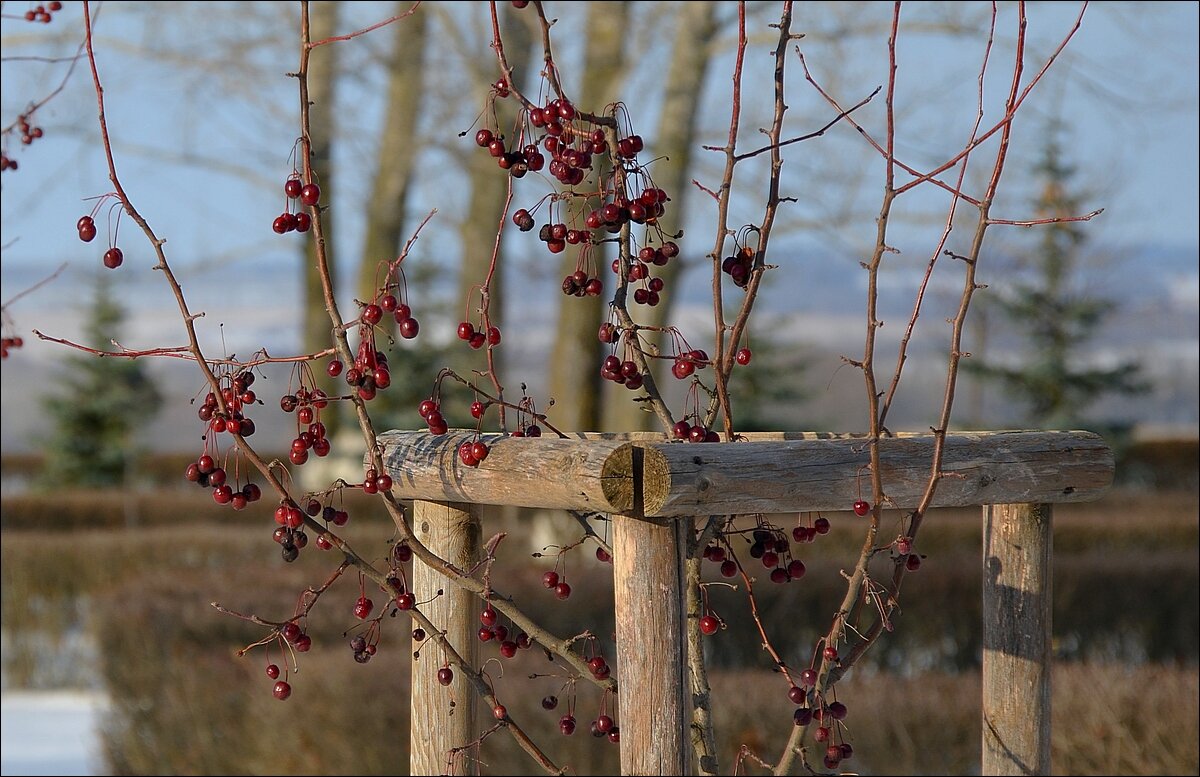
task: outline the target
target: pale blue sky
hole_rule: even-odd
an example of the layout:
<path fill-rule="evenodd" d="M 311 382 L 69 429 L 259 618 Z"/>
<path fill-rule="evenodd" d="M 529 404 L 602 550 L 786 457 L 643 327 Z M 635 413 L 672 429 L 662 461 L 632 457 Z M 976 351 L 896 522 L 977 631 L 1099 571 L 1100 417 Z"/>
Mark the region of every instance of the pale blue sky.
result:
<path fill-rule="evenodd" d="M 103 7 L 96 37 L 119 170 L 132 198 L 162 236 L 194 309 L 207 311 L 201 332 L 207 347 L 246 353 L 265 342 L 292 348 L 297 241 L 272 234 L 269 224 L 284 206 L 279 188 L 290 169 L 288 154 L 297 133 L 295 83 L 284 75 L 295 68 L 295 4 L 144 4 L 109 1 Z M 1041 132 L 1050 118 L 1059 117 L 1089 206 L 1107 209 L 1088 229 L 1094 244 L 1122 254 L 1148 245 L 1196 254 L 1199 243 L 1198 3 L 1094 3 L 1065 56 L 1033 95 L 1014 135 L 1008 194 L 996 214 L 1021 218 L 1030 185 L 1025 172 L 1041 148 Z M 61 94 L 37 114 L 47 136 L 28 148 L 10 147 L 22 168 L 2 177 L 0 294 L 5 300 L 64 261 L 70 265 L 59 281 L 12 306 L 13 320 L 26 338 L 30 329 L 77 337 L 90 274 L 100 269 L 103 235 L 90 246 L 77 241 L 74 226 L 90 197 L 109 190 L 95 126 L 95 103 L 85 67 L 80 67 Z M 898 94 L 917 106 L 905 114 L 897 148 L 905 158 L 924 164 L 952 151 L 973 111 L 975 70 L 982 50 L 979 35 L 947 36 L 922 26 L 935 17 L 978 22 L 990 4 L 904 5 Z M 458 25 L 452 39 L 441 37 L 431 56 L 441 101 L 423 117 L 426 132 L 436 127 L 440 146 L 423 155 L 413 215 L 440 210 L 420 244 L 424 255 L 457 255 L 456 225 L 464 206 L 458 159 L 478 150 L 456 133 L 468 129 L 483 104 L 454 63 L 461 50 L 484 51 L 489 33 L 485 3 L 426 4 Z M 813 243 L 855 260 L 870 235 L 879 192 L 871 155 L 849 129 L 837 128 L 826 137 L 788 150 L 787 186 L 799 200 L 786 215 L 802 226 L 839 207 L 850 215 L 835 230 L 779 233 L 776 245 Z M 332 184 L 337 248 L 345 270 L 355 256 L 380 113 L 379 54 L 390 40 L 382 31 L 339 46 L 355 79 L 340 97 L 338 176 Z M 794 28 L 808 34 L 802 45 L 816 75 L 850 104 L 884 81 L 881 53 L 892 3 L 798 3 Z M 80 4 L 69 3 L 50 26 L 3 19 L 3 75 L 0 120 L 6 126 L 30 99 L 41 97 L 61 79 L 64 66 L 13 59 L 30 54 L 68 55 L 80 43 Z M 134 346 L 177 344 L 182 339 L 171 301 L 143 239 L 126 221 L 120 242 L 127 256 L 119 276 L 125 300 L 148 316 L 140 317 L 128 338 Z M 658 80 L 670 51 L 647 24 L 632 30 L 638 46 L 657 55 L 633 74 L 626 95 L 647 135 L 656 122 Z M 745 144 L 767 120 L 759 93 L 769 64 L 766 24 L 778 13 L 764 3 L 747 61 Z M 1030 3 L 1029 71 L 1038 66 L 1078 15 L 1077 3 Z M 719 142 L 728 118 L 728 45 L 715 51 L 705 92 L 705 142 Z M 789 131 L 800 135 L 829 119 L 828 107 L 806 86 L 795 60 L 789 63 Z M 574 4 L 549 2 L 547 7 L 557 16 L 560 64 L 570 90 L 583 36 Z M 1002 63 L 1012 44 L 1013 3 L 1002 3 L 988 103 L 1002 98 L 1010 71 Z M 695 196 L 688 210 L 685 252 L 701 255 L 712 247 L 711 210 Z M 897 221 L 895 238 L 918 262 L 936 228 Z M 24 370 L 43 376 L 63 351 L 43 346 L 20 354 Z M 390 3 L 354 3 L 346 31 L 387 16 Z M 1197 307 L 1196 274 L 1184 273 L 1168 285 L 1185 311 Z M 758 199 L 751 192 L 734 205 L 738 224 L 759 218 Z M 912 198 L 913 218 L 940 203 Z M 879 100 L 860 114 L 878 127 Z M 227 51 L 250 60 L 242 70 L 223 59 Z M 11 364 L 5 360 L 6 433 Z M 646 15 L 662 4 L 635 3 L 635 13 Z M 707 160 L 696 176 L 709 182 L 713 163 Z M 536 256 L 517 258 L 526 278 Z M 866 173 L 864 185 L 845 182 Z"/>

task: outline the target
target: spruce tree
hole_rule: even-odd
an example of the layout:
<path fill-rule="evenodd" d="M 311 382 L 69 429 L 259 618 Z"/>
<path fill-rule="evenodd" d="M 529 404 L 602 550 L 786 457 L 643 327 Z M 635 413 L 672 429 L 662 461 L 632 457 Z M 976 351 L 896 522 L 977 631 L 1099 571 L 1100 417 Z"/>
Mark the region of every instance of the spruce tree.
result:
<path fill-rule="evenodd" d="M 152 419 L 161 405 L 161 394 L 148 376 L 142 361 L 120 357 L 96 357 L 86 352 L 67 356 L 65 369 L 58 380 L 63 390 L 45 401 L 45 408 L 54 421 L 54 429 L 48 444 L 42 482 L 48 488 L 95 487 L 121 487 L 127 483 L 136 460 L 135 433 Z M 112 340 L 120 340 L 125 311 L 114 297 L 108 275 L 104 274 L 97 279 L 86 328 L 86 345 L 99 350 L 113 350 Z"/>
<path fill-rule="evenodd" d="M 1040 237 L 1025 274 L 1006 288 L 993 284 L 998 293 L 990 301 L 1027 346 L 1018 361 L 1005 363 L 975 359 L 964 362 L 970 371 L 999 386 L 1026 408 L 1026 419 L 1039 428 L 1074 428 L 1080 425 L 1086 409 L 1105 394 L 1135 394 L 1146 390 L 1137 362 L 1127 361 L 1109 368 L 1090 366 L 1085 358 L 1087 344 L 1095 338 L 1102 323 L 1115 311 L 1115 302 L 1083 292 L 1079 282 L 1086 260 L 1086 236 L 1083 224 L 1069 221 L 1038 225 Z M 1075 169 L 1064 161 L 1056 127 L 1052 127 L 1036 172 L 1041 187 L 1035 202 L 1037 219 L 1065 218 L 1082 214 L 1081 197 L 1070 189 Z"/>

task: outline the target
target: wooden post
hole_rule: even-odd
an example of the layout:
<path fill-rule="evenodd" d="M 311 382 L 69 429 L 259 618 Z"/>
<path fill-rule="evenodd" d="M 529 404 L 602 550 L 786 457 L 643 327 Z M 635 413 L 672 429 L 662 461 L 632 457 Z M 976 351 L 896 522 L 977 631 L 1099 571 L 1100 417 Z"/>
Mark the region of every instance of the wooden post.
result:
<path fill-rule="evenodd" d="M 983 624 L 982 775 L 1045 775 L 1050 773 L 1050 711 L 1052 580 L 1052 506 L 1048 504 L 1002 504 L 983 507 Z"/>
<path fill-rule="evenodd" d="M 690 709 L 687 676 L 684 593 L 683 532 L 689 522 L 675 521 L 656 523 L 633 517 L 614 515 L 613 524 L 614 578 L 618 672 L 620 683 L 620 766 L 622 775 L 680 775 L 689 774 L 689 733 Z"/>
<path fill-rule="evenodd" d="M 433 640 L 429 638 L 412 664 L 410 736 L 410 775 L 463 775 L 472 773 L 474 759 L 463 757 L 448 763 L 449 751 L 474 740 L 479 735 L 475 723 L 476 693 L 458 671 L 449 687 L 440 684 L 436 676 L 443 659 Z M 422 610 L 437 627 L 445 630 L 447 638 L 461 656 L 473 665 L 478 665 L 477 614 L 481 606 L 478 599 L 468 591 L 450 584 L 446 578 L 423 564 L 413 564 L 412 589 Z M 480 525 L 471 505 L 416 500 L 413 506 L 413 528 L 419 540 L 444 559 L 462 569 L 471 569 L 478 559 L 480 548 Z"/>

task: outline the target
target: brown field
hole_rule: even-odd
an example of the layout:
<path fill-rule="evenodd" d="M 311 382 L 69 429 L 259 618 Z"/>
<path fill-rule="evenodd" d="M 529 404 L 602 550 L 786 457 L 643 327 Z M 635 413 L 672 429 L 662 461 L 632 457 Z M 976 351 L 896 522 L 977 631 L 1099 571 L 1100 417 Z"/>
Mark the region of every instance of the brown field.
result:
<path fill-rule="evenodd" d="M 277 619 L 291 613 L 298 591 L 327 575 L 331 557 L 309 548 L 294 565 L 284 565 L 272 540 L 269 510 L 219 511 L 200 493 L 174 488 L 131 495 L 99 493 L 4 497 L 1 553 L 5 674 L 13 687 L 98 682 L 114 699 L 103 737 L 109 769 L 115 774 L 315 773 L 404 774 L 410 641 L 405 623 L 386 621 L 379 655 L 365 667 L 352 661 L 345 637 L 357 581 L 341 580 L 309 620 L 315 648 L 303 657 L 288 704 L 272 700 L 261 650 L 239 660 L 232 653 L 261 635 L 261 630 L 213 611 L 210 600 Z M 1095 505 L 1060 505 L 1055 512 L 1055 637 L 1053 766 L 1061 774 L 1195 774 L 1200 770 L 1197 667 L 1200 624 L 1200 529 L 1194 492 L 1151 494 L 1117 489 Z M 979 608 L 981 522 L 978 510 L 947 510 L 931 515 L 918 542 L 927 562 L 907 583 L 897 629 L 838 688 L 856 755 L 844 767 L 865 774 L 977 773 L 980 747 Z M 723 774 L 742 744 L 773 761 L 788 731 L 791 707 L 782 678 L 772 674 L 746 617 L 743 593 L 721 590 L 712 601 L 730 627 L 707 643 Z M 760 587 L 760 606 L 773 641 L 790 663 L 802 663 L 839 595 L 839 570 L 851 562 L 859 541 L 856 519 L 832 513 L 833 532 L 801 551 L 810 572 L 800 584 Z M 539 588 L 546 559 L 531 559 L 529 543 L 506 541 L 495 575 L 498 585 L 536 611 L 554 633 L 612 633 L 610 568 L 583 557 L 571 560 L 572 584 L 587 597 L 564 608 Z M 524 681 L 527 674 L 560 672 L 531 650 L 511 662 L 489 664 L 503 701 L 556 758 L 580 774 L 616 773 L 616 748 L 581 731 L 569 739 L 556 733 L 557 714 L 543 711 L 537 700 L 562 688 L 563 676 Z M 485 534 L 503 530 L 518 538 L 536 529 L 540 544 L 573 540 L 578 531 L 571 522 L 500 513 L 487 519 Z M 391 526 L 364 503 L 353 502 L 351 536 L 362 552 L 385 554 Z M 487 739 L 480 753 L 483 773 L 528 773 L 533 766 L 503 733 Z M 582 723 L 596 714 L 599 697 L 580 686 L 575 710 Z M 77 652 L 78 634 L 90 635 L 95 652 Z"/>

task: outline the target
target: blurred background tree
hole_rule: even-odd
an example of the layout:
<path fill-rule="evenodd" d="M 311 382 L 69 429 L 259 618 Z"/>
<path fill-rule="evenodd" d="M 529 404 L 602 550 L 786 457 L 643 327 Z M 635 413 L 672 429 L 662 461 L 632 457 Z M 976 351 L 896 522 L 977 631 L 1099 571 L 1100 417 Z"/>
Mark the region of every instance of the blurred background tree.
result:
<path fill-rule="evenodd" d="M 80 488 L 84 487 L 119 488 L 129 485 L 137 456 L 136 433 L 150 422 L 161 406 L 162 396 L 140 360 L 121 358 L 98 358 L 88 353 L 74 353 L 65 359 L 65 369 L 60 378 L 61 392 L 48 398 L 43 405 L 54 422 L 54 430 L 47 444 L 45 464 L 40 480 L 46 489 Z M 86 345 L 99 350 L 113 350 L 113 341 L 120 341 L 125 312 L 113 294 L 111 273 L 97 273 L 93 286 L 94 294 L 86 328 Z"/>
<path fill-rule="evenodd" d="M 968 370 L 990 383 L 997 384 L 1024 407 L 1030 428 L 1057 429 L 1085 428 L 1085 410 L 1106 394 L 1137 394 L 1150 390 L 1136 361 L 1126 360 L 1104 367 L 1082 357 L 1106 320 L 1116 312 L 1116 301 L 1088 293 L 1083 283 L 1088 273 L 1087 232 L 1080 222 L 1063 221 L 1039 226 L 1037 245 L 1014 282 L 1008 285 L 994 284 L 989 303 L 1004 321 L 1001 327 L 1020 336 L 1021 351 L 1006 357 L 981 358 L 964 361 Z M 1064 160 L 1061 125 L 1052 122 L 1045 132 L 1046 142 L 1035 173 L 1039 181 L 1039 193 L 1034 204 L 1035 219 L 1068 218 L 1086 213 L 1083 196 L 1071 188 L 1076 168 Z"/>

